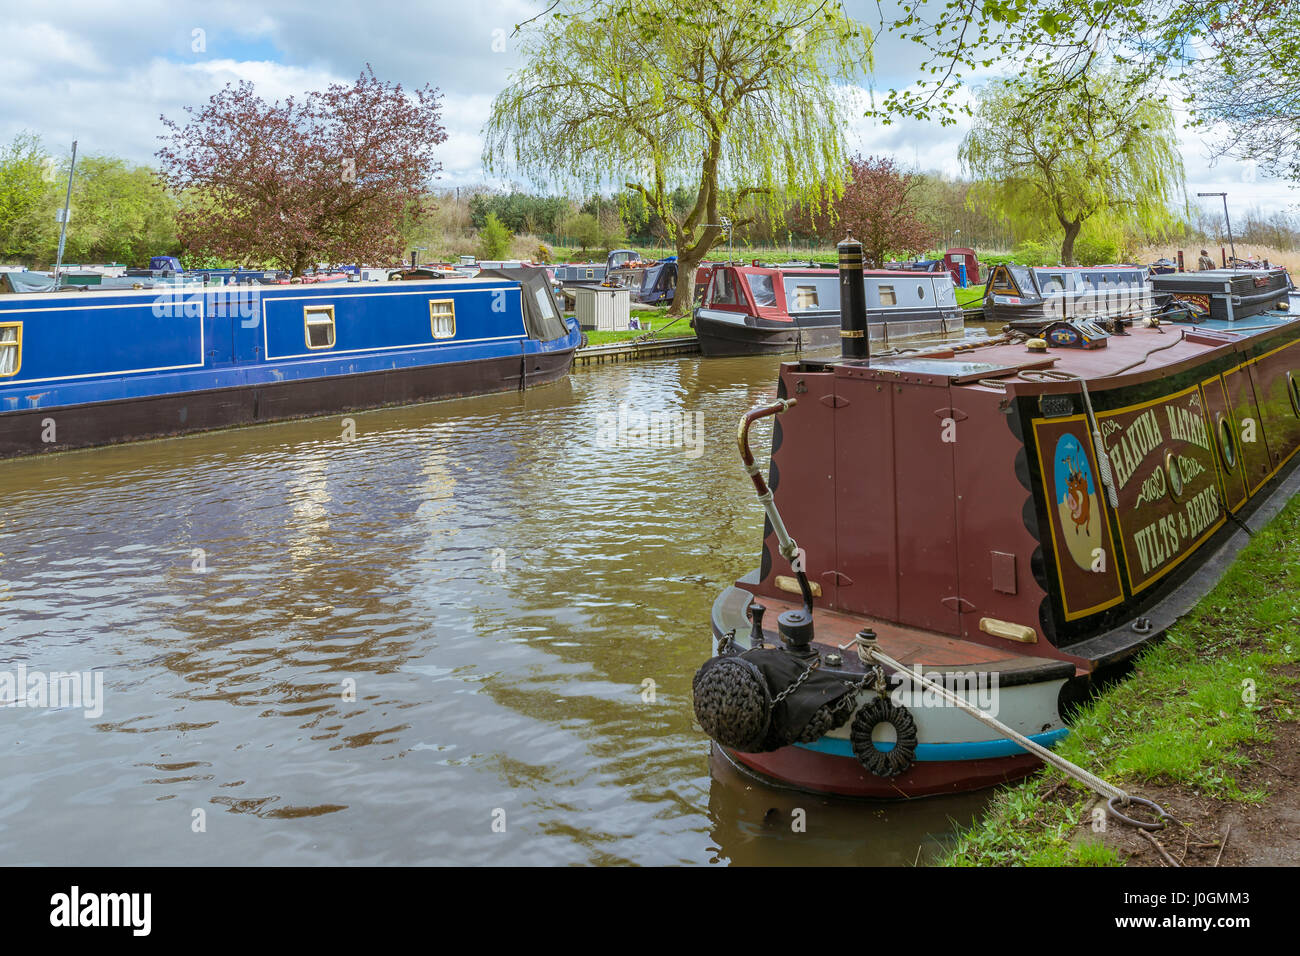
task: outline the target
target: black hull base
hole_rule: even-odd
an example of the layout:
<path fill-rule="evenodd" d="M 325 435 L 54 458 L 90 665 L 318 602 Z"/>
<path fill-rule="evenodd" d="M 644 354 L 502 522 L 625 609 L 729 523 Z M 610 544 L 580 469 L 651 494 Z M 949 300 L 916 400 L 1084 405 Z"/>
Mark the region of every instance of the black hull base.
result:
<path fill-rule="evenodd" d="M 575 351 L 567 350 L 359 374 L 128 399 L 65 407 L 28 409 L 0 413 L 0 458 L 55 452 L 191 433 L 512 390 L 558 381 L 568 373 Z M 53 428 L 54 441 L 46 441 Z"/>
<path fill-rule="evenodd" d="M 694 319 L 694 325 L 704 357 L 728 357 L 822 350 L 841 347 L 840 324 L 781 328 L 764 328 L 714 320 L 697 314 Z M 960 319 L 954 320 L 955 329 L 949 329 L 943 318 L 891 323 L 872 321 L 868 323 L 869 340 L 873 345 L 886 346 L 893 340 L 902 341 L 960 330 L 962 324 Z"/>

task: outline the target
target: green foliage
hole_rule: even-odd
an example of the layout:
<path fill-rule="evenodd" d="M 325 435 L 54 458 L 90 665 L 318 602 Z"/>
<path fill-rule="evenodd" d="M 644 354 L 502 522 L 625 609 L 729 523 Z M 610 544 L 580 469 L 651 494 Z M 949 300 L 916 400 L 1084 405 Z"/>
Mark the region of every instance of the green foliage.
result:
<path fill-rule="evenodd" d="M 1059 263 L 1059 248 L 1040 241 L 1030 240 L 1024 240 L 1016 245 L 1008 259 L 1019 264 L 1033 266 L 1039 266 Z"/>
<path fill-rule="evenodd" d="M 572 204 L 569 198 L 533 195 L 515 190 L 508 194 L 490 193 L 477 193 L 469 198 L 468 203 L 471 224 L 478 229 L 483 228 L 489 214 L 494 214 L 501 223 L 513 233 L 522 234 L 555 233 L 561 219 L 568 215 Z"/>
<path fill-rule="evenodd" d="M 179 250 L 176 234 L 176 201 L 158 182 L 156 172 L 147 167 L 131 165 L 120 159 L 90 155 L 78 159 L 73 188 L 72 207 L 65 252 L 65 261 L 110 261 L 142 264 L 152 256 L 170 254 Z"/>
<path fill-rule="evenodd" d="M 482 228 L 479 233 L 479 243 L 478 252 L 479 258 L 489 260 L 499 260 L 508 257 L 510 249 L 511 233 L 494 213 L 489 213 Z"/>
<path fill-rule="evenodd" d="M 1297 718 L 1295 667 L 1300 661 L 1300 500 L 1294 500 L 1268 525 L 1256 534 L 1216 587 L 1155 646 L 1140 656 L 1132 675 L 1080 710 L 1057 752 L 1104 778 L 1138 792 L 1143 781 L 1186 788 L 1223 800 L 1257 804 L 1268 798 L 1260 789 L 1244 789 L 1237 777 L 1251 763 L 1248 748 L 1268 744 L 1275 721 L 1293 721 Z M 1042 773 L 996 797 L 987 816 L 959 838 L 945 862 L 954 866 L 1002 865 L 1051 860 L 1076 866 L 1098 851 L 1069 849 L 1092 793 L 1071 780 L 1064 796 L 1048 801 L 1043 798 L 1062 779 L 1057 771 Z"/>
<path fill-rule="evenodd" d="M 672 0 L 569 0 L 543 29 L 538 20 L 522 37 L 523 66 L 495 101 L 485 135 L 484 161 L 491 172 L 514 166 L 538 181 L 557 182 L 592 192 L 627 190 L 640 196 L 682 259 L 685 279 L 678 300 L 689 304 L 695 266 L 725 234 L 720 222 L 725 215 L 742 226 L 753 216 L 740 214 L 747 201 L 775 213 L 800 202 L 819 209 L 839 197 L 844 187 L 846 104 L 842 80 L 860 73 L 870 62 L 870 33 L 846 14 L 838 0 L 702 0 L 684 5 Z M 685 191 L 686 209 L 677 206 L 677 190 Z"/>
<path fill-rule="evenodd" d="M 31 134 L 19 134 L 0 154 L 0 257 L 31 259 L 40 235 L 46 231 L 45 215 L 53 217 L 51 178 L 54 171 L 52 162 L 41 147 L 39 139 Z"/>
<path fill-rule="evenodd" d="M 74 176 L 64 262 L 117 262 L 143 265 L 151 256 L 177 253 L 175 198 L 157 181 L 156 171 L 112 157 L 85 155 L 78 157 Z M 0 255 L 30 264 L 52 264 L 56 258 L 59 229 L 55 214 L 63 205 L 68 175 L 68 161 L 59 162 L 44 152 L 37 138 L 25 134 L 16 138 L 0 155 Z"/>
<path fill-rule="evenodd" d="M 962 143 L 961 160 L 979 181 L 969 200 L 1003 215 L 1021 235 L 1042 236 L 1054 232 L 1061 237 L 1060 262 L 1074 263 L 1074 244 L 1085 222 L 1102 216 L 1109 225 L 1159 235 L 1177 222 L 1171 208 L 1183 192 L 1183 168 L 1175 137 L 1173 113 L 1158 95 L 1135 95 L 1126 73 L 1114 71 L 1083 77 L 1075 84 L 1049 96 L 1044 88 L 1018 80 L 996 81 L 982 90 L 975 125 Z"/>

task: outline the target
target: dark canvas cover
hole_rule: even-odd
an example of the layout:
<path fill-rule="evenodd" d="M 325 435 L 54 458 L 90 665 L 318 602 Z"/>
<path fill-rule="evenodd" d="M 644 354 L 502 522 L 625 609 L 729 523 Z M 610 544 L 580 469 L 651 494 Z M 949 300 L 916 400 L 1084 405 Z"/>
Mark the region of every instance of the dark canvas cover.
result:
<path fill-rule="evenodd" d="M 569 333 L 556 305 L 547 274 L 544 269 L 526 268 L 522 269 L 506 269 L 484 270 L 479 273 L 479 277 L 491 277 L 507 279 L 521 283 L 524 320 L 530 338 L 547 341 L 563 338 Z"/>

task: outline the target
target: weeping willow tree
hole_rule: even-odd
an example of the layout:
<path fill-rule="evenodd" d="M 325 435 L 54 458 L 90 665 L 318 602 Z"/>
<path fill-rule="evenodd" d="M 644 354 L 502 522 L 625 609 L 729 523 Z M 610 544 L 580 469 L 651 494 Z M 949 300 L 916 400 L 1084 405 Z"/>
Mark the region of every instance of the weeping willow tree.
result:
<path fill-rule="evenodd" d="M 1108 225 L 1158 235 L 1176 222 L 1172 206 L 1184 192 L 1184 171 L 1176 140 L 1174 115 L 1162 97 L 1134 94 L 1127 75 L 1114 71 L 1083 77 L 1068 85 L 1055 87 L 1050 97 L 1025 79 L 994 82 L 982 90 L 973 128 L 963 141 L 960 159 L 977 182 L 969 201 L 1004 216 L 1018 233 L 1033 237 L 1061 231 L 1061 263 L 1073 265 L 1075 241 L 1085 222 L 1100 216 Z"/>
<path fill-rule="evenodd" d="M 484 163 L 491 172 L 516 169 L 540 183 L 598 191 L 631 191 L 661 218 L 679 259 L 679 285 L 671 314 L 682 315 L 692 304 L 695 269 L 724 234 L 723 217 L 731 217 L 733 230 L 750 222 L 738 212 L 741 208 L 775 216 L 794 203 L 822 210 L 842 195 L 847 162 L 843 133 L 853 89 L 840 84 L 870 69 L 870 33 L 832 0 L 589 0 L 564 4 L 544 22 L 539 20 L 522 30 L 523 65 L 495 100 L 485 134 Z M 691 197 L 683 210 L 671 201 L 678 187 Z"/>

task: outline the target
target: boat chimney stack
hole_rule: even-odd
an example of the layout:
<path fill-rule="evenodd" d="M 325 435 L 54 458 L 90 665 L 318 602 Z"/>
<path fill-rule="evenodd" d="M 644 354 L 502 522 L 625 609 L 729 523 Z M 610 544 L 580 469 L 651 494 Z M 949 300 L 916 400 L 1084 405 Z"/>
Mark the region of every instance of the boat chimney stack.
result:
<path fill-rule="evenodd" d="M 865 298 L 863 247 L 850 233 L 837 246 L 839 270 L 842 356 L 846 359 L 869 359 L 869 347 Z"/>

